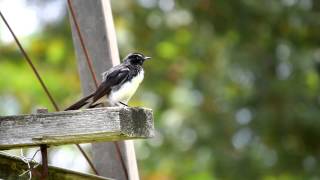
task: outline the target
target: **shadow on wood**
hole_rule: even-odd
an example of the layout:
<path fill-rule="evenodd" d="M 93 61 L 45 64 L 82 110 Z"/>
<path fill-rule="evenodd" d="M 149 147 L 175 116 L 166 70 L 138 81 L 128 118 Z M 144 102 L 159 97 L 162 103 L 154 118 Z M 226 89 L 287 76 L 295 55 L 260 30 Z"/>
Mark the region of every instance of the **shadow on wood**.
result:
<path fill-rule="evenodd" d="M 99 142 L 121 140 L 141 138 L 148 138 L 154 135 L 153 119 L 152 110 L 144 108 L 110 107 L 100 108 L 71 111 L 58 112 L 43 114 L 38 114 L 11 116 L 4 116 L 0 117 L 0 149 L 6 149 L 22 147 L 35 146 L 43 144 L 52 145 L 73 144 L 78 143 Z"/>

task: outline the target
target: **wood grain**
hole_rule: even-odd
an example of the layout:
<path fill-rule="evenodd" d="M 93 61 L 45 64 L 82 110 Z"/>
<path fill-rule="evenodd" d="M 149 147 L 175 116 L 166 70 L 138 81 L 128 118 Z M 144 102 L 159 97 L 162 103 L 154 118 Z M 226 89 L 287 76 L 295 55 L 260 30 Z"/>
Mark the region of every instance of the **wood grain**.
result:
<path fill-rule="evenodd" d="M 110 141 L 140 138 L 147 138 L 153 136 L 153 121 L 152 112 L 150 109 L 142 108 L 132 108 L 108 107 L 106 108 L 99 108 L 82 110 L 58 112 L 43 114 L 38 114 L 11 116 L 4 116 L 0 117 L 0 149 L 6 149 L 39 145 L 44 144 L 53 145 L 70 144 L 91 142 Z"/>

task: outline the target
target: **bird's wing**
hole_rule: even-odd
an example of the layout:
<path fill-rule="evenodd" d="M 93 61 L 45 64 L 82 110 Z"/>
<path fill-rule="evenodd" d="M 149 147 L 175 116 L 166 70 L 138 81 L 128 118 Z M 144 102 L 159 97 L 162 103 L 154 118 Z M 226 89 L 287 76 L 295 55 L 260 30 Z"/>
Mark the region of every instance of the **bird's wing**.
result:
<path fill-rule="evenodd" d="M 114 87 L 120 85 L 126 80 L 127 80 L 130 74 L 130 70 L 129 69 L 125 67 L 123 67 L 119 68 L 113 69 L 113 71 L 109 71 L 104 78 L 104 80 L 100 85 L 94 94 L 93 99 L 94 100 L 90 103 L 92 104 L 94 103 L 102 97 L 106 95 L 111 91 L 112 87 Z"/>
<path fill-rule="evenodd" d="M 94 106 L 93 104 L 98 100 L 109 93 L 110 92 L 112 87 L 119 85 L 123 82 L 128 78 L 130 73 L 129 69 L 120 65 L 118 65 L 108 70 L 107 72 L 103 73 L 103 81 L 95 92 L 81 99 L 64 110 L 75 110 L 79 109 L 85 105 L 89 103 L 91 104 L 88 106 Z M 90 101 L 91 97 L 93 99 Z"/>

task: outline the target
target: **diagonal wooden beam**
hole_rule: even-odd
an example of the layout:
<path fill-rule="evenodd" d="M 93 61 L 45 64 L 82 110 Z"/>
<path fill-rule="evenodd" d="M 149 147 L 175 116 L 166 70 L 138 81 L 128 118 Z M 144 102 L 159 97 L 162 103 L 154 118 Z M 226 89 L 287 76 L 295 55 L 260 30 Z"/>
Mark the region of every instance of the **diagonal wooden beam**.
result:
<path fill-rule="evenodd" d="M 0 152 L 0 179 L 28 179 L 29 176 L 27 172 L 24 176 L 19 176 L 29 169 L 28 168 L 27 164 L 20 159 L 16 157 L 7 155 L 5 155 Z M 106 178 L 93 175 L 74 171 L 66 169 L 50 166 L 49 165 L 48 172 L 49 170 L 49 175 L 48 179 L 52 180 L 56 179 L 63 180 L 114 180 L 112 179 Z M 41 165 L 32 170 L 33 174 L 32 179 L 40 179 L 37 175 L 41 170 Z M 33 168 L 34 164 L 34 163 L 31 162 L 30 164 Z"/>

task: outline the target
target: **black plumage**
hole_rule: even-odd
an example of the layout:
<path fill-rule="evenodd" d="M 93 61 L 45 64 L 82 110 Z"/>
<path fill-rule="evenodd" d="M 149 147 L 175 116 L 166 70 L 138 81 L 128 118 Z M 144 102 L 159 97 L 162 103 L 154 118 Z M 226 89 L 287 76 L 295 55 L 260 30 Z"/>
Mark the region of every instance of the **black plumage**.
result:
<path fill-rule="evenodd" d="M 113 67 L 107 71 L 102 74 L 103 78 L 101 83 L 96 91 L 85 97 L 81 99 L 64 110 L 74 110 L 79 109 L 84 106 L 87 105 L 88 108 L 93 108 L 102 104 L 99 100 L 106 96 L 108 102 L 112 104 L 125 103 L 129 100 L 131 96 L 135 91 L 137 87 L 143 79 L 143 74 L 144 72 L 142 66 L 145 60 L 150 59 L 150 57 L 147 57 L 140 53 L 131 53 L 124 59 L 123 63 Z M 128 93 L 121 96 L 121 93 Z M 123 88 L 133 88 L 131 89 L 125 89 Z M 126 101 L 126 102 L 121 102 L 121 100 Z"/>

